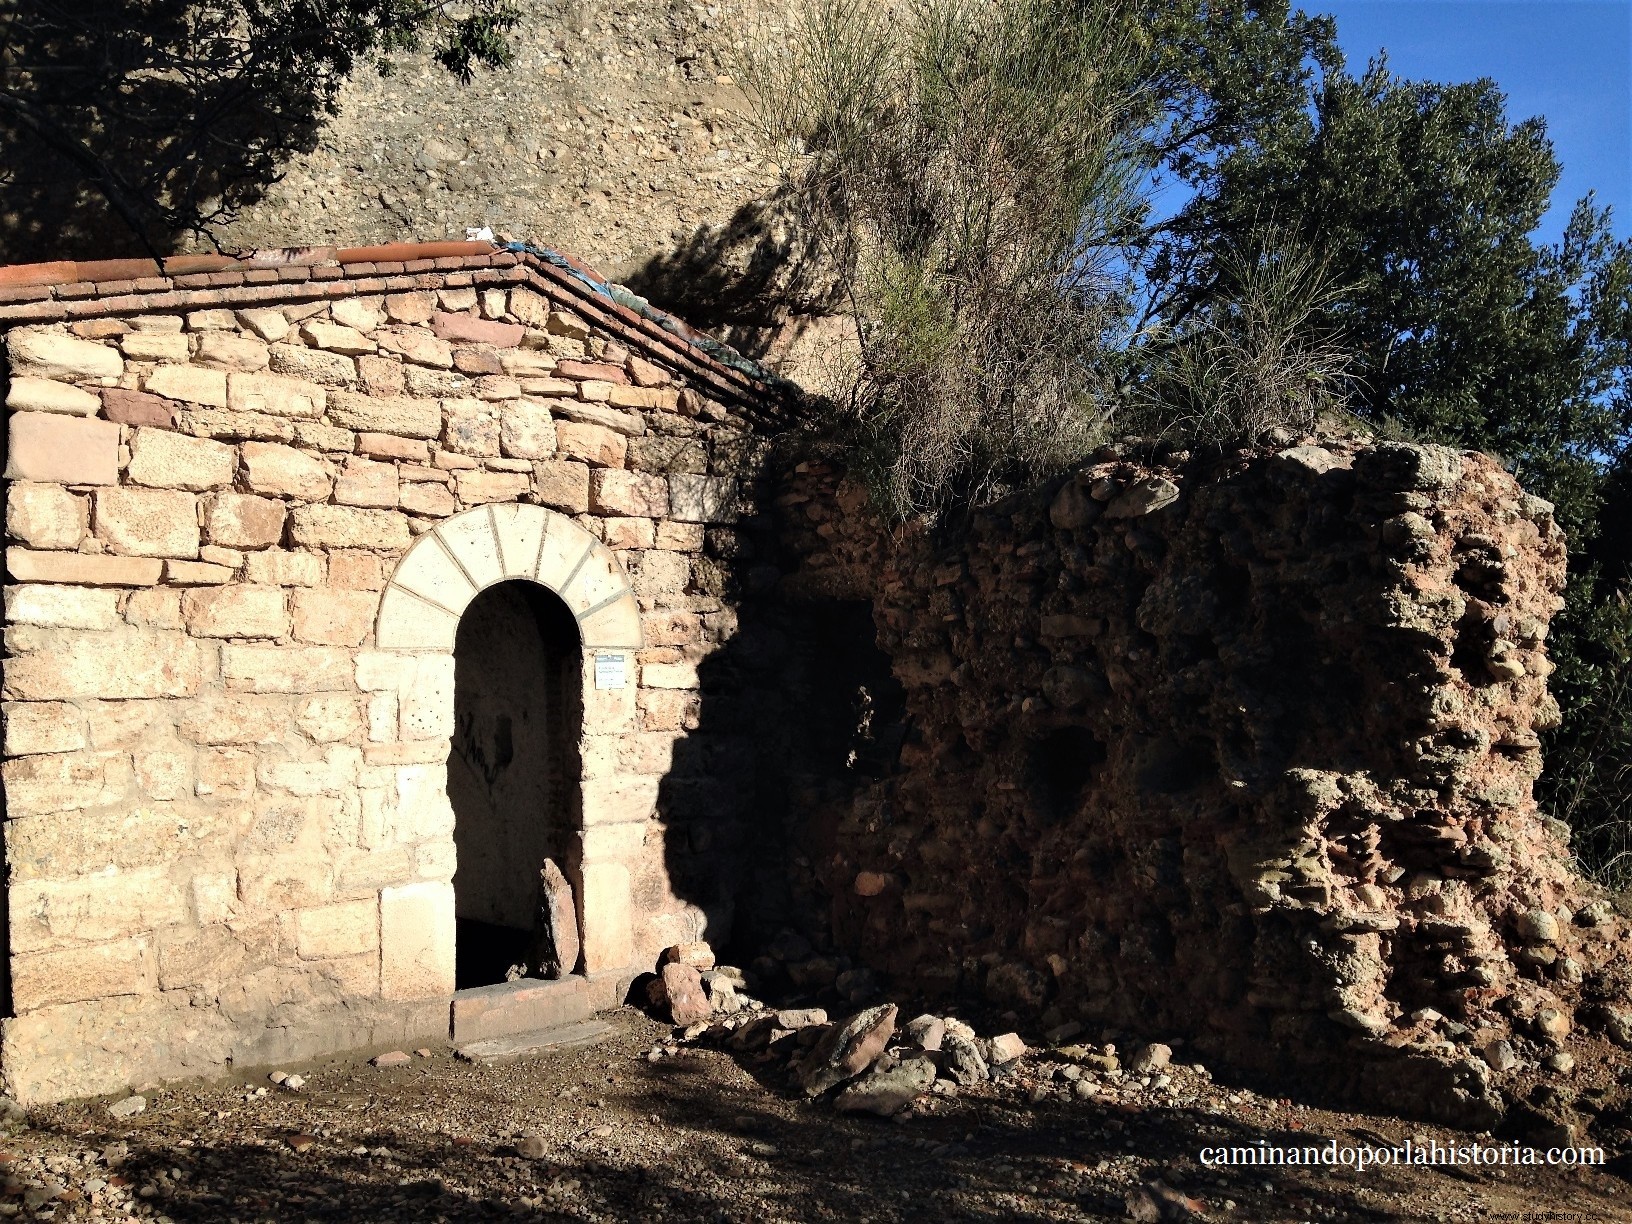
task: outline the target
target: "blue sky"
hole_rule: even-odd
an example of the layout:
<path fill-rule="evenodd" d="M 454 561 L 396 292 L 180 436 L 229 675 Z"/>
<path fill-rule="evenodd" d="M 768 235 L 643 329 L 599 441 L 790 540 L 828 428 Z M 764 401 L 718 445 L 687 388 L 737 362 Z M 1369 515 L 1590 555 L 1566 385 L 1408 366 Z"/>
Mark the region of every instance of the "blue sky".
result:
<path fill-rule="evenodd" d="M 1350 71 L 1358 75 L 1372 56 L 1386 47 L 1391 70 L 1402 77 L 1452 82 L 1490 76 L 1507 95 L 1510 121 L 1543 115 L 1564 173 L 1541 229 L 1543 239 L 1556 240 L 1575 200 L 1593 188 L 1599 203 L 1613 206 L 1615 233 L 1632 238 L 1632 0 L 1300 0 L 1305 11 L 1333 14 Z"/>

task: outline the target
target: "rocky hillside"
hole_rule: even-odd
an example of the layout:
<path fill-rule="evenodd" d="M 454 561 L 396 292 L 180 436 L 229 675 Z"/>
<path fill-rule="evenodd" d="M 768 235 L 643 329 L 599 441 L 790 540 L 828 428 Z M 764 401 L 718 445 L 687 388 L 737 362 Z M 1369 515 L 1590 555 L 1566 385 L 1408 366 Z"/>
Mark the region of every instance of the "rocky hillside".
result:
<path fill-rule="evenodd" d="M 524 22 L 515 35 L 516 62 L 509 71 L 483 71 L 464 85 L 424 55 L 402 57 L 388 76 L 360 69 L 342 92 L 339 114 L 324 127 L 313 150 L 295 159 L 265 197 L 217 235 L 226 247 L 241 248 L 463 237 L 465 227 L 482 227 L 568 250 L 619 279 L 635 278 L 645 265 L 697 240 L 698 227 L 727 225 L 742 205 L 765 193 L 777 171 L 754 147 L 746 123 L 744 98 L 730 76 L 733 45 L 742 45 L 754 16 L 737 2 L 704 6 L 611 0 L 523 0 Z"/>

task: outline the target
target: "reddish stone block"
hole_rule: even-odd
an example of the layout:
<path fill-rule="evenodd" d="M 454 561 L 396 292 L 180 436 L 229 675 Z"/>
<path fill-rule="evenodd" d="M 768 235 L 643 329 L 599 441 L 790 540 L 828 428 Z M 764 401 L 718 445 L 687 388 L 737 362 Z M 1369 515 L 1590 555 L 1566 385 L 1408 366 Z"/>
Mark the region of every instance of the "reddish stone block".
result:
<path fill-rule="evenodd" d="M 492 345 L 498 348 L 513 348 L 519 345 L 526 331 L 521 325 L 485 320 L 467 315 L 438 312 L 432 316 L 431 322 L 433 333 L 444 340 Z"/>
<path fill-rule="evenodd" d="M 78 279 L 75 263 L 70 260 L 10 266 L 0 269 L 0 286 L 41 285 L 54 285 Z"/>
<path fill-rule="evenodd" d="M 482 253 L 493 249 L 489 242 L 448 241 L 424 243 L 403 242 L 373 246 L 341 249 L 336 254 L 337 260 L 343 264 L 362 262 L 403 261 L 414 259 L 433 259 L 439 257 Z"/>
<path fill-rule="evenodd" d="M 471 376 L 496 375 L 504 373 L 502 363 L 496 352 L 478 349 L 457 349 L 453 355 L 454 368 L 460 372 Z"/>
<path fill-rule="evenodd" d="M 279 279 L 279 269 L 252 269 L 242 273 L 243 283 L 255 285 L 277 283 Z"/>
<path fill-rule="evenodd" d="M 135 282 L 134 288 L 136 292 L 151 293 L 161 292 L 170 288 L 170 281 L 161 275 L 151 275 L 138 278 Z"/>
<path fill-rule="evenodd" d="M 103 414 L 108 420 L 124 424 L 173 428 L 175 423 L 174 409 L 170 403 L 158 396 L 136 391 L 111 388 L 102 391 Z"/>
<path fill-rule="evenodd" d="M 48 286 L 38 286 L 16 286 L 10 287 L 0 286 L 0 304 L 19 302 L 42 300 L 50 298 L 53 290 Z"/>
<path fill-rule="evenodd" d="M 629 380 L 624 370 L 614 365 L 565 359 L 557 362 L 556 373 L 559 377 L 586 380 L 604 381 L 626 386 Z"/>

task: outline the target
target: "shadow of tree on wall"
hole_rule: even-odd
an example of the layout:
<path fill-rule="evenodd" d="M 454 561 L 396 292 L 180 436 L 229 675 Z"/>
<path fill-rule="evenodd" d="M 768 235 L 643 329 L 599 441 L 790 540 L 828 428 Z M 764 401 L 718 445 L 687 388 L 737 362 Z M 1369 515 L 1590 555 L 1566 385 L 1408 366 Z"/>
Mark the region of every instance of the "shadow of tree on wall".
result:
<path fill-rule="evenodd" d="M 346 77 L 384 53 L 413 49 L 428 36 L 442 65 L 467 80 L 475 63 L 494 66 L 509 62 L 504 33 L 520 19 L 504 0 L 479 0 L 459 7 L 367 0 L 330 4 L 310 0 L 254 5 L 223 0 L 11 0 L 0 7 L 0 263 L 170 253 L 183 234 L 203 235 L 261 197 L 293 154 L 310 151 Z"/>

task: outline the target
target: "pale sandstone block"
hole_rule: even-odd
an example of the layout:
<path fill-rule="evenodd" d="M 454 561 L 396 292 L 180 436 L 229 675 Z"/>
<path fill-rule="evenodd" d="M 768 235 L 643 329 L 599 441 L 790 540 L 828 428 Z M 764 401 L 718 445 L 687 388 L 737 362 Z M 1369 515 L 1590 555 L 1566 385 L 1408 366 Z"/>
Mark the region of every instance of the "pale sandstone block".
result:
<path fill-rule="evenodd" d="M 232 441 L 271 441 L 288 443 L 296 438 L 296 428 L 290 421 L 264 414 L 201 408 L 187 408 L 177 413 L 177 422 L 183 432 L 199 437 Z"/>
<path fill-rule="evenodd" d="M 327 413 L 331 422 L 352 430 L 396 434 L 418 438 L 433 439 L 440 434 L 442 423 L 441 410 L 437 402 L 404 397 L 375 397 L 337 391 L 330 394 Z"/>
<path fill-rule="evenodd" d="M 583 784 L 582 817 L 585 826 L 647 821 L 656 809 L 661 778 L 618 775 L 595 779 L 586 779 Z"/>
<path fill-rule="evenodd" d="M 7 624 L 93 630 L 111 629 L 118 621 L 118 592 L 110 589 L 42 584 L 7 586 L 3 594 Z"/>
<path fill-rule="evenodd" d="M 480 461 L 475 458 L 440 449 L 438 449 L 434 457 L 433 462 L 436 468 L 445 471 L 468 470 L 475 470 L 481 467 Z"/>
<path fill-rule="evenodd" d="M 382 304 L 379 298 L 348 298 L 332 303 L 330 314 L 335 323 L 362 332 L 368 332 L 379 326 L 382 320 Z"/>
<path fill-rule="evenodd" d="M 121 487 L 100 490 L 95 494 L 93 527 L 96 535 L 114 554 L 130 556 L 196 558 L 200 541 L 195 497 L 189 491 L 151 488 Z"/>
<path fill-rule="evenodd" d="M 137 754 L 133 758 L 136 783 L 149 798 L 159 801 L 170 801 L 186 797 L 192 791 L 192 774 L 191 757 L 174 752 L 148 750 Z"/>
<path fill-rule="evenodd" d="M 640 413 L 609 407 L 599 403 L 587 403 L 580 399 L 546 400 L 555 416 L 562 421 L 601 427 L 629 438 L 638 438 L 646 433 L 645 419 Z"/>
<path fill-rule="evenodd" d="M 668 482 L 663 476 L 622 470 L 602 469 L 591 473 L 590 510 L 596 514 L 652 518 L 663 518 L 669 513 Z"/>
<path fill-rule="evenodd" d="M 65 334 L 24 326 L 7 332 L 6 343 L 11 371 L 16 374 L 53 379 L 73 380 L 82 379 L 103 381 L 108 386 L 123 374 L 124 364 L 119 352 L 111 347 Z"/>
<path fill-rule="evenodd" d="M 213 924 L 200 929 L 185 927 L 171 928 L 157 934 L 158 984 L 162 990 L 170 991 L 199 986 L 216 986 L 230 982 L 241 975 L 251 956 L 241 935 L 224 925 Z"/>
<path fill-rule="evenodd" d="M 449 748 L 448 741 L 436 741 L 373 743 L 364 746 L 364 762 L 370 766 L 389 766 L 409 764 L 434 764 L 445 763 Z"/>
<path fill-rule="evenodd" d="M 659 550 L 681 552 L 698 552 L 704 547 L 705 529 L 701 523 L 681 522 L 667 520 L 657 524 L 653 546 Z M 673 496 L 671 476 L 671 505 Z"/>
<path fill-rule="evenodd" d="M 223 493 L 204 499 L 202 504 L 205 520 L 205 535 L 213 543 L 231 548 L 261 549 L 276 544 L 281 540 L 286 516 L 284 504 L 277 499 L 234 493 Z"/>
<path fill-rule="evenodd" d="M 306 737 L 317 743 L 330 743 L 346 740 L 362 729 L 362 722 L 356 698 L 346 694 L 321 694 L 308 699 L 298 707 L 295 718 L 296 724 Z"/>
<path fill-rule="evenodd" d="M 285 418 L 316 419 L 322 416 L 327 402 L 327 391 L 322 385 L 309 380 L 267 373 L 249 372 L 234 372 L 228 376 L 228 407 L 238 411 L 256 413 Z"/>
<path fill-rule="evenodd" d="M 397 471 L 394 464 L 374 462 L 352 456 L 347 460 L 336 481 L 333 499 L 340 504 L 370 507 L 395 508 L 399 502 Z"/>
<path fill-rule="evenodd" d="M 680 598 L 690 582 L 692 560 L 684 554 L 664 552 L 653 549 L 636 555 L 631 575 L 632 585 L 638 596 L 661 604 L 671 602 Z"/>
<path fill-rule="evenodd" d="M 583 921 L 583 962 L 585 972 L 590 974 L 628 967 L 634 959 L 632 915 L 633 911 L 629 869 L 621 862 L 584 863 L 581 874 L 582 895 L 580 904 Z"/>
<path fill-rule="evenodd" d="M 86 748 L 88 741 L 85 716 L 75 707 L 61 702 L 7 702 L 3 706 L 5 755 L 14 757 L 46 753 L 67 753 Z"/>
<path fill-rule="evenodd" d="M 696 664 L 680 662 L 676 663 L 648 663 L 641 665 L 640 672 L 641 685 L 645 688 L 690 690 L 700 687 Z"/>
<path fill-rule="evenodd" d="M 158 629 L 177 630 L 185 628 L 181 613 L 181 591 L 165 588 L 147 588 L 134 591 L 128 597 L 125 609 L 125 620 L 133 626 Z"/>
<path fill-rule="evenodd" d="M 608 402 L 615 385 L 609 381 L 599 380 L 587 380 L 578 382 L 577 391 L 579 398 L 587 404 L 603 404 Z"/>
<path fill-rule="evenodd" d="M 49 379 L 16 375 L 11 379 L 5 401 L 5 406 L 13 411 L 32 411 L 82 416 L 94 416 L 100 411 L 101 401 L 99 396 L 68 384 Z"/>
<path fill-rule="evenodd" d="M 165 565 L 165 582 L 180 586 L 217 586 L 230 582 L 236 574 L 236 567 L 200 561 L 176 560 L 166 560 Z"/>
<path fill-rule="evenodd" d="M 84 537 L 88 522 L 88 501 L 69 492 L 60 485 L 19 482 L 9 484 L 6 495 L 6 529 L 8 535 L 38 549 L 75 549 Z"/>
<path fill-rule="evenodd" d="M 420 324 L 428 322 L 436 308 L 435 300 L 429 292 L 405 292 L 385 295 L 383 305 L 386 316 L 394 322 L 405 324 Z"/>
<path fill-rule="evenodd" d="M 652 519 L 644 517 L 610 517 L 602 520 L 602 538 L 608 547 L 617 551 L 653 547 L 655 540 L 655 527 Z"/>
<path fill-rule="evenodd" d="M 406 387 L 406 379 L 402 360 L 395 356 L 364 355 L 357 358 L 361 389 L 368 394 L 378 396 L 398 396 L 404 394 Z"/>
<path fill-rule="evenodd" d="M 411 844 L 436 839 L 451 839 L 454 830 L 455 816 L 447 791 L 447 771 L 445 761 L 398 766 L 393 772 L 392 785 L 397 798 L 395 810 L 391 815 L 390 837 L 398 843 Z"/>
<path fill-rule="evenodd" d="M 186 335 L 171 333 L 138 333 L 122 335 L 118 341 L 122 352 L 128 360 L 186 363 L 189 357 L 189 343 Z"/>
<path fill-rule="evenodd" d="M 550 313 L 550 304 L 547 299 L 530 289 L 519 288 L 510 290 L 508 297 L 508 313 L 518 321 L 531 328 L 545 329 Z"/>
<path fill-rule="evenodd" d="M 400 740 L 407 741 L 450 738 L 454 730 L 454 660 L 451 655 L 420 656 L 416 661 L 412 681 L 403 687 L 398 695 L 400 715 Z"/>
<path fill-rule="evenodd" d="M 344 745 L 330 745 L 323 761 L 260 761 L 257 768 L 257 783 L 270 792 L 286 793 L 300 798 L 335 797 L 353 798 L 361 760 L 360 750 Z M 340 839 L 349 843 L 353 839 L 348 836 Z"/>
<path fill-rule="evenodd" d="M 213 651 L 181 634 L 128 630 L 109 633 L 82 633 L 74 631 L 54 631 L 52 640 L 39 650 L 7 660 L 4 677 L 4 697 L 21 700 L 70 700 L 78 698 L 115 699 L 192 696 L 213 670 Z"/>
<path fill-rule="evenodd" d="M 419 883 L 381 890 L 380 899 L 381 997 L 388 999 L 441 998 L 454 990 L 454 897 L 451 883 Z"/>
<path fill-rule="evenodd" d="M 478 399 L 494 403 L 519 399 L 522 393 L 519 381 L 504 375 L 485 375 L 476 379 L 475 392 Z"/>
<path fill-rule="evenodd" d="M 280 738 L 289 716 L 289 706 L 286 699 L 237 693 L 205 695 L 189 705 L 181 712 L 178 731 L 183 738 L 202 745 L 273 743 Z"/>
<path fill-rule="evenodd" d="M 645 409 L 674 409 L 678 403 L 678 390 L 671 388 L 655 388 L 613 385 L 610 389 L 607 402 L 615 406 Z"/>
<path fill-rule="evenodd" d="M 430 457 L 430 445 L 424 440 L 403 438 L 390 434 L 364 432 L 357 435 L 357 449 L 359 453 L 382 459 L 402 460 L 417 463 L 426 463 Z"/>
<path fill-rule="evenodd" d="M 142 390 L 172 400 L 223 408 L 227 407 L 227 381 L 225 372 L 181 365 L 165 365 L 156 367 L 144 378 Z"/>
<path fill-rule="evenodd" d="M 168 733 L 178 708 L 165 699 L 144 700 L 93 700 L 84 706 L 89 721 L 92 745 L 99 749 L 129 748 L 139 743 L 157 727 L 162 735 Z"/>
<path fill-rule="evenodd" d="M 671 514 L 674 519 L 703 523 L 723 523 L 735 521 L 738 516 L 739 489 L 736 480 L 677 472 L 669 477 Z"/>
<path fill-rule="evenodd" d="M 300 910 L 295 914 L 297 950 L 303 959 L 323 959 L 349 956 L 378 949 L 380 916 L 378 898 L 369 898 Z"/>
<path fill-rule="evenodd" d="M 19 548 L 7 548 L 6 565 L 11 576 L 21 582 L 30 582 L 120 586 L 150 586 L 160 581 L 164 564 L 160 560 L 57 552 L 33 552 Z"/>
<path fill-rule="evenodd" d="M 623 648 L 638 651 L 644 644 L 642 624 L 638 599 L 630 592 L 621 597 L 590 612 L 581 614 L 579 624 L 584 646 L 594 648 Z"/>
<path fill-rule="evenodd" d="M 329 585 L 337 589 L 358 590 L 379 590 L 385 582 L 381 560 L 377 555 L 368 552 L 339 550 L 329 552 Z"/>
<path fill-rule="evenodd" d="M 196 332 L 215 330 L 232 330 L 236 325 L 236 318 L 233 311 L 219 308 L 195 311 L 188 314 L 185 321 L 188 330 Z"/>
<path fill-rule="evenodd" d="M 669 385 L 672 381 L 669 372 L 649 361 L 637 356 L 631 356 L 626 363 L 626 368 L 633 383 L 640 387 L 657 387 Z"/>
<path fill-rule="evenodd" d="M 236 466 L 236 452 L 233 446 L 209 439 L 192 437 L 155 427 L 136 427 L 131 436 L 131 457 L 128 473 L 131 482 L 149 487 L 199 491 L 231 486 Z"/>
<path fill-rule="evenodd" d="M 9 894 L 12 910 L 11 944 L 14 952 L 25 952 L 119 939 L 188 919 L 184 892 L 168 877 L 165 866 L 150 866 L 131 870 L 109 869 L 71 879 L 36 879 L 14 885 Z M 36 820 L 29 824 L 49 823 Z"/>
<path fill-rule="evenodd" d="M 360 646 L 370 632 L 378 601 L 374 592 L 313 588 L 296 591 L 293 600 L 293 634 L 298 640 L 323 645 Z"/>
<path fill-rule="evenodd" d="M 552 379 L 558 361 L 553 355 L 534 349 L 510 349 L 498 353 L 500 367 L 505 374 L 530 381 L 538 379 Z M 555 394 L 570 396 L 574 394 L 574 384 L 565 379 L 553 379 L 562 382 L 564 389 Z"/>
<path fill-rule="evenodd" d="M 371 743 L 397 743 L 399 723 L 398 701 L 395 692 L 378 692 L 370 694 L 367 707 L 368 738 Z"/>
<path fill-rule="evenodd" d="M 355 448 L 355 435 L 349 430 L 314 421 L 300 421 L 295 423 L 295 438 L 297 445 L 310 449 L 351 454 Z"/>
<path fill-rule="evenodd" d="M 254 794 L 256 783 L 256 757 L 252 750 L 222 748 L 199 752 L 194 792 L 199 798 L 245 799 Z"/>
<path fill-rule="evenodd" d="M 406 361 L 438 371 L 450 370 L 453 362 L 451 345 L 446 341 L 422 331 L 379 331 L 375 337 L 380 350 L 397 354 Z M 404 374 L 412 386 L 413 371 L 404 369 Z"/>
<path fill-rule="evenodd" d="M 528 473 L 461 471 L 455 475 L 458 500 L 467 506 L 516 500 L 529 490 L 531 483 Z"/>
<path fill-rule="evenodd" d="M 120 426 L 108 420 L 72 417 L 54 413 L 18 412 L 10 416 L 7 458 L 4 479 L 74 485 L 112 485 L 118 483 Z"/>
<path fill-rule="evenodd" d="M 440 403 L 444 421 L 442 433 L 442 444 L 454 452 L 474 456 L 497 456 L 500 452 L 500 427 L 498 418 L 492 406 L 477 399 L 445 399 Z"/>
<path fill-rule="evenodd" d="M 623 435 L 601 426 L 562 420 L 558 420 L 556 426 L 557 452 L 562 458 L 582 460 L 593 466 L 607 468 L 622 468 L 626 462 L 627 440 Z"/>
<path fill-rule="evenodd" d="M 270 549 L 249 554 L 246 559 L 245 575 L 248 582 L 289 587 L 310 587 L 322 585 L 324 581 L 324 561 L 320 554 L 310 552 Z"/>
<path fill-rule="evenodd" d="M 376 352 L 376 343 L 355 329 L 344 325 L 315 320 L 303 324 L 300 335 L 311 345 L 321 350 L 348 355 Z"/>
<path fill-rule="evenodd" d="M 4 783 L 8 818 L 100 807 L 119 802 L 128 790 L 129 758 L 124 753 L 77 751 L 58 754 L 23 756 L 0 763 L 0 777 Z"/>
<path fill-rule="evenodd" d="M 445 517 L 457 512 L 458 503 L 453 494 L 444 485 L 432 483 L 409 483 L 402 486 L 399 493 L 400 507 L 405 511 L 426 517 Z"/>
<path fill-rule="evenodd" d="M 237 321 L 262 340 L 273 343 L 283 340 L 288 334 L 291 325 L 282 312 L 274 309 L 245 309 L 237 312 Z"/>
<path fill-rule="evenodd" d="M 544 404 L 527 400 L 521 400 L 505 407 L 500 416 L 500 447 L 505 456 L 524 459 L 547 459 L 555 454 L 557 447 L 556 425 L 548 407 Z"/>
<path fill-rule="evenodd" d="M 154 989 L 156 968 L 150 939 L 143 937 L 92 946 L 14 957 L 12 961 L 11 990 L 13 1008 L 20 1014 L 58 1003 L 67 1003 L 120 995 L 141 994 Z"/>
<path fill-rule="evenodd" d="M 308 693 L 350 690 L 353 672 L 349 651 L 341 648 L 312 646 L 306 647 L 224 644 L 222 648 L 222 671 L 228 690 L 264 693 Z"/>
<path fill-rule="evenodd" d="M 245 482 L 253 492 L 283 495 L 310 501 L 319 501 L 328 497 L 332 487 L 331 471 L 328 465 L 293 448 L 273 443 L 246 443 L 241 447 Z"/>
<path fill-rule="evenodd" d="M 278 638 L 288 634 L 289 616 L 283 589 L 275 587 L 239 584 L 229 586 L 189 591 L 183 598 L 183 610 L 188 632 L 197 637 L 231 638 Z"/>
<path fill-rule="evenodd" d="M 229 568 L 236 570 L 244 565 L 247 555 L 239 549 L 214 544 L 201 546 L 199 559 L 204 562 Z"/>
<path fill-rule="evenodd" d="M 277 343 L 270 346 L 269 353 L 270 367 L 273 372 L 336 387 L 347 387 L 357 382 L 357 368 L 352 357 L 291 343 Z"/>
<path fill-rule="evenodd" d="M 324 505 L 298 507 L 293 513 L 290 537 L 295 544 L 312 547 L 394 550 L 406 548 L 412 539 L 405 516 L 391 511 Z"/>
<path fill-rule="evenodd" d="M 231 332 L 219 332 L 204 335 L 199 338 L 196 360 L 203 365 L 228 371 L 249 372 L 267 369 L 269 362 L 268 345 L 261 340 Z"/>
<path fill-rule="evenodd" d="M 391 651 L 361 651 L 355 655 L 355 670 L 356 688 L 368 692 L 401 689 L 411 680 L 418 657 Z"/>
<path fill-rule="evenodd" d="M 648 689 L 640 694 L 641 726 L 649 731 L 695 731 L 702 720 L 702 699 L 694 692 L 682 689 Z"/>

